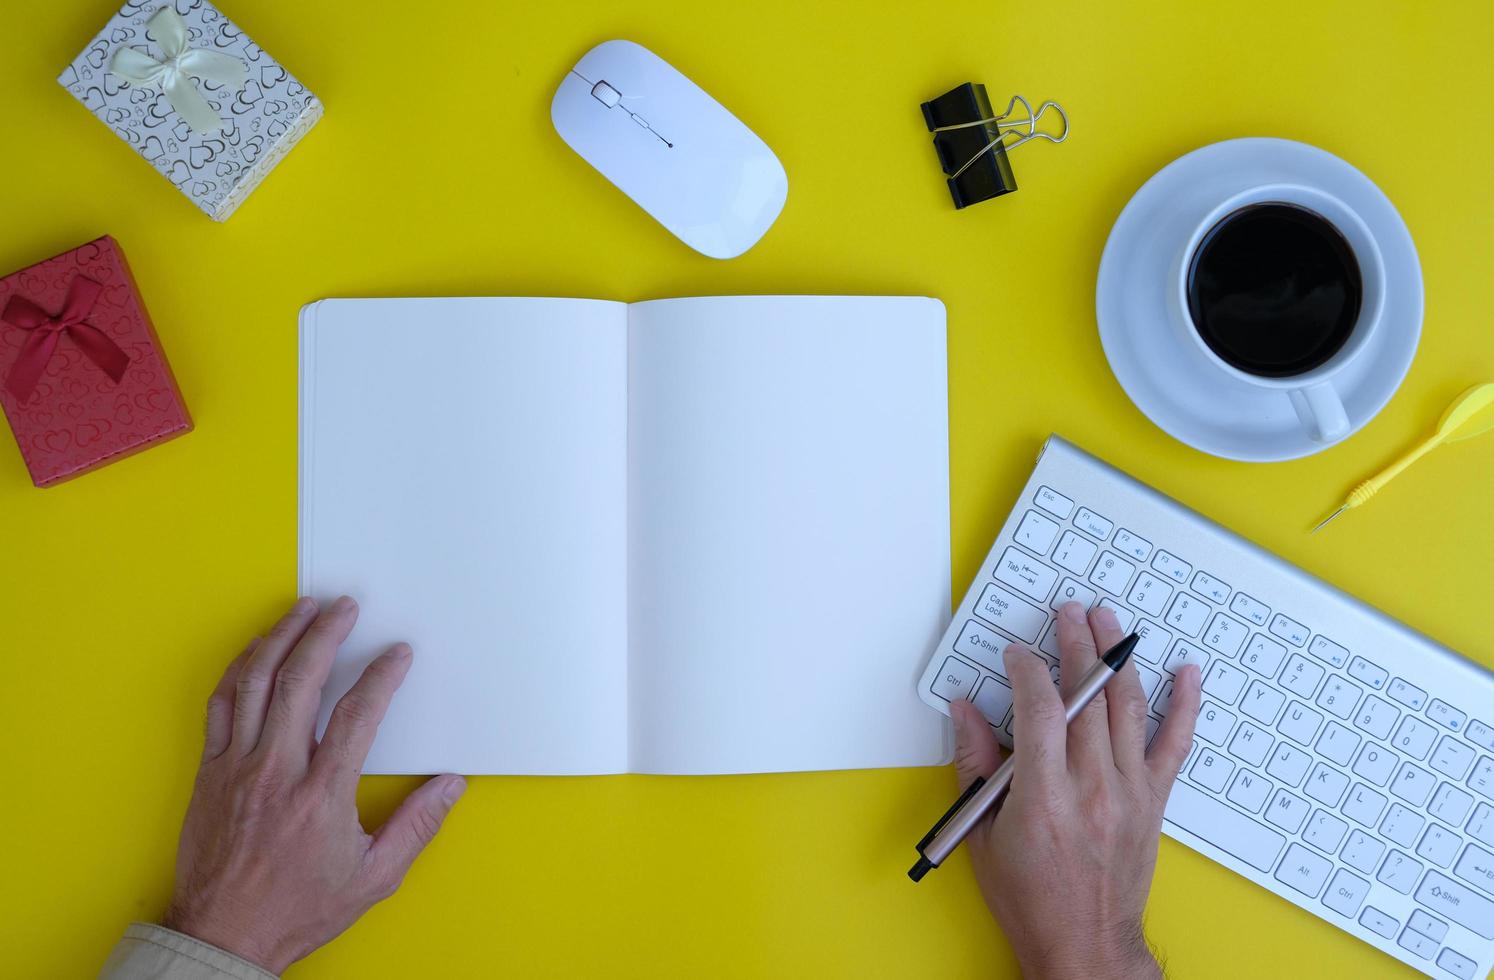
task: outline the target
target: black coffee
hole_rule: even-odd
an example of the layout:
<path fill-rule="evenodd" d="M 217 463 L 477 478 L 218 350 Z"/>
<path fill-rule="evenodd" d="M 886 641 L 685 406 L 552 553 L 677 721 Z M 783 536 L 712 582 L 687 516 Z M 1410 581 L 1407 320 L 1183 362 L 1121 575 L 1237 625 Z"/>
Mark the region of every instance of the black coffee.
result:
<path fill-rule="evenodd" d="M 1286 377 L 1310 371 L 1328 361 L 1345 344 L 1355 327 L 1363 297 L 1360 269 L 1351 247 L 1337 228 L 1321 215 L 1300 206 L 1274 202 L 1247 206 L 1224 217 L 1205 235 L 1192 257 L 1187 278 L 1188 311 L 1202 339 L 1223 361 L 1252 374 L 1268 377 Z"/>

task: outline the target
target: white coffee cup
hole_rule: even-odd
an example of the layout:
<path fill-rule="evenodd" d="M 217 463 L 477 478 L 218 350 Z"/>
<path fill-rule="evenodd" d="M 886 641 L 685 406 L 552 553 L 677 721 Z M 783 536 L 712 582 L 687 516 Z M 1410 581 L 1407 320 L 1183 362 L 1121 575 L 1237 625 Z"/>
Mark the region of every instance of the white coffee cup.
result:
<path fill-rule="evenodd" d="M 1174 284 L 1170 292 L 1170 317 L 1187 344 L 1192 345 L 1208 365 L 1235 380 L 1263 389 L 1281 391 L 1289 397 L 1299 419 L 1314 440 L 1331 444 L 1348 433 L 1350 427 L 1341 396 L 1332 383 L 1335 376 L 1365 351 L 1381 323 L 1385 295 L 1385 272 L 1381 252 L 1367 225 L 1354 210 L 1332 195 L 1302 185 L 1279 183 L 1254 187 L 1227 198 L 1205 213 L 1198 221 L 1174 262 Z M 1326 219 L 1346 239 L 1358 263 L 1363 291 L 1357 321 L 1344 345 L 1324 363 L 1306 372 L 1286 377 L 1269 377 L 1253 374 L 1227 363 L 1210 348 L 1194 325 L 1188 306 L 1188 281 L 1191 262 L 1202 241 L 1222 220 L 1245 207 L 1268 203 L 1282 203 L 1304 208 Z"/>

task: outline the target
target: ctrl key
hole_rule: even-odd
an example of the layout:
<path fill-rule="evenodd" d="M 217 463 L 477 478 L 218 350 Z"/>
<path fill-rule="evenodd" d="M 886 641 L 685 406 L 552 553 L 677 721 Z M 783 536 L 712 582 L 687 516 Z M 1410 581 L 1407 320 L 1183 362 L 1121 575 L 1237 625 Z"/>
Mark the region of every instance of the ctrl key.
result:
<path fill-rule="evenodd" d="M 946 659 L 931 685 L 931 692 L 947 701 L 968 699 L 979 678 L 979 670 L 955 657 L 951 656 Z"/>

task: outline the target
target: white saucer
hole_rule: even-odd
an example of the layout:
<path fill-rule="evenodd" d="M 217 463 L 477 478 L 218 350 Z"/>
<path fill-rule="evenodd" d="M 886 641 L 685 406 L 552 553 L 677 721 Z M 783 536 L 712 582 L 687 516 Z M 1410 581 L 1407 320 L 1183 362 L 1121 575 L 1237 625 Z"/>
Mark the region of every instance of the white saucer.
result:
<path fill-rule="evenodd" d="M 1365 175 L 1338 157 L 1306 144 L 1274 138 L 1244 138 L 1203 147 L 1174 160 L 1144 184 L 1125 207 L 1111 231 L 1100 263 L 1096 303 L 1101 342 L 1114 374 L 1135 405 L 1158 426 L 1183 443 L 1215 456 L 1244 461 L 1279 461 L 1311 455 L 1334 444 L 1314 441 L 1299 419 L 1286 392 L 1264 390 L 1235 379 L 1215 368 L 1196 348 L 1180 341 L 1168 319 L 1168 291 L 1173 288 L 1174 264 L 1201 211 L 1253 187 L 1277 182 L 1311 186 L 1338 198 L 1361 217 L 1382 251 L 1386 281 L 1384 317 L 1368 348 L 1333 378 L 1351 427 L 1339 442 L 1367 424 L 1393 396 L 1415 356 L 1423 313 L 1423 284 L 1416 251 L 1408 230 L 1390 201 Z"/>

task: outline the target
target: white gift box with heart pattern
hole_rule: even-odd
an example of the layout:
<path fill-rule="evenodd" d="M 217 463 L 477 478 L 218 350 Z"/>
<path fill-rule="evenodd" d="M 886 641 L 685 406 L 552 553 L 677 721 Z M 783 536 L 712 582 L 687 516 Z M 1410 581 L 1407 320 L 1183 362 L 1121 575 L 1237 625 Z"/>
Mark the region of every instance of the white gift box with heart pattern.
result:
<path fill-rule="evenodd" d="M 124 5 L 57 81 L 213 219 L 224 221 L 322 115 L 320 100 L 207 0 L 132 0 Z"/>

